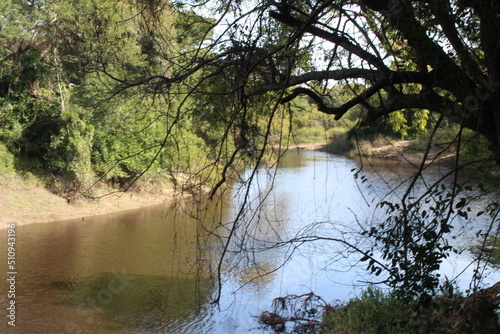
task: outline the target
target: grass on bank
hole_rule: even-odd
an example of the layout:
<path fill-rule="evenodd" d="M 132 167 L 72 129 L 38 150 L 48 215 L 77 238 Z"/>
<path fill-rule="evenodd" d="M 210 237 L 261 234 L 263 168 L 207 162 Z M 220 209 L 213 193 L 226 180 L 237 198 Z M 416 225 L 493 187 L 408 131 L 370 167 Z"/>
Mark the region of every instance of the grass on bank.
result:
<path fill-rule="evenodd" d="M 362 293 L 360 297 L 350 300 L 348 304 L 335 307 L 328 307 L 323 314 L 320 334 L 411 334 L 415 333 L 428 334 L 488 334 L 499 333 L 498 302 L 496 298 L 498 291 L 498 284 L 465 297 L 451 285 L 447 284 L 442 289 L 440 294 L 434 297 L 429 305 L 421 305 L 416 302 L 408 302 L 401 298 L 394 292 L 383 292 L 379 289 L 369 288 Z"/>
<path fill-rule="evenodd" d="M 394 290 L 389 292 L 370 287 L 363 291 L 360 296 L 352 299 L 347 303 L 331 306 L 320 297 L 311 293 L 299 296 L 294 295 L 277 298 L 273 301 L 272 311 L 264 311 L 258 319 L 263 328 L 272 330 L 276 333 L 303 334 L 491 334 L 500 332 L 497 310 L 498 302 L 496 296 L 500 291 L 500 282 L 493 286 L 465 297 L 451 284 L 445 284 L 438 295 L 437 294 L 427 306 L 404 298 Z"/>
<path fill-rule="evenodd" d="M 378 289 L 369 288 L 363 292 L 359 298 L 351 299 L 348 304 L 335 307 L 328 307 L 323 315 L 323 323 L 324 329 L 323 333 L 333 334 L 348 333 L 388 333 L 398 334 L 408 332 L 410 328 L 408 320 L 408 312 L 410 311 L 403 302 L 392 293 L 385 293 Z"/>

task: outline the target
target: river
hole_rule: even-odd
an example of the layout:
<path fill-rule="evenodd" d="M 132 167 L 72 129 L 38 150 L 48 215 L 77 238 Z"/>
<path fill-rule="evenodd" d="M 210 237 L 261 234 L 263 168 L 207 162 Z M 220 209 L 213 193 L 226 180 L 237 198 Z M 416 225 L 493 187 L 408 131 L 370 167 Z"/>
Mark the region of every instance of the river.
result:
<path fill-rule="evenodd" d="M 4 315 L 0 329 L 2 333 L 46 334 L 51 333 L 210 333 L 217 334 L 246 333 L 267 333 L 259 325 L 255 316 L 270 308 L 273 298 L 290 294 L 316 293 L 331 303 L 344 301 L 360 292 L 372 279 L 357 260 L 361 257 L 336 242 L 319 241 L 306 243 L 299 247 L 300 236 L 311 235 L 350 240 L 362 224 L 370 224 L 382 215 L 376 204 L 381 198 L 388 199 L 398 196 L 398 185 L 405 182 L 414 170 L 413 166 L 398 162 L 374 161 L 364 164 L 359 178 L 353 176 L 361 167 L 360 161 L 316 151 L 291 151 L 283 158 L 277 171 L 262 169 L 242 175 L 242 180 L 254 179 L 248 188 L 243 181 L 205 211 L 197 211 L 194 204 L 189 201 L 175 205 L 164 205 L 98 217 L 51 223 L 16 226 L 16 328 L 10 327 Z M 455 279 L 463 289 L 467 289 L 471 276 L 470 257 L 466 254 L 453 256 L 443 264 L 443 275 Z M 428 182 L 435 179 L 447 169 L 436 167 L 428 172 Z M 3 278 L 0 302 L 6 316 L 7 294 Z M 220 269 L 218 264 L 228 236 L 231 240 Z M 500 280 L 499 272 L 491 270 L 486 283 Z M 455 243 L 470 243 L 470 235 L 459 234 Z M 7 243 L 7 230 L 0 230 L 0 245 Z M 7 263 L 7 252 L 1 251 L 0 263 Z M 246 200 L 247 211 L 240 212 L 241 203 Z M 233 233 L 234 218 L 239 215 L 237 227 Z M 3 264 L 2 277 L 9 271 Z M 212 303 L 220 294 L 219 303 Z"/>

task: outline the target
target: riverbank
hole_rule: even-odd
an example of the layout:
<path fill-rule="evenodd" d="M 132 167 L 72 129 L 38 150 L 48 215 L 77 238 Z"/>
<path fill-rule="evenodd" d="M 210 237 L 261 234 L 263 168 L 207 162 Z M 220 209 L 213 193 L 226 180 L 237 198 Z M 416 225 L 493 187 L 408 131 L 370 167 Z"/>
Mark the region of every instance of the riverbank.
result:
<path fill-rule="evenodd" d="M 0 182 L 0 205 L 2 212 L 0 219 L 0 229 L 11 223 L 19 225 L 57 221 L 94 216 L 155 205 L 172 201 L 175 197 L 175 189 L 164 189 L 152 191 L 130 191 L 125 193 L 110 189 L 102 189 L 101 194 L 106 195 L 96 199 L 82 198 L 70 201 L 51 192 L 38 182 L 15 175 L 3 176 Z M 378 158 L 402 160 L 417 164 L 421 162 L 424 153 L 410 150 L 409 141 L 399 141 L 387 145 L 363 150 L 365 156 Z M 314 143 L 292 145 L 287 149 L 332 151 L 331 147 L 325 143 L 318 142 Z M 449 163 L 453 157 L 440 157 L 440 163 Z"/>
<path fill-rule="evenodd" d="M 18 176 L 10 175 L 2 178 L 0 182 L 0 205 L 1 209 L 0 222 L 0 228 L 5 228 L 7 224 L 13 223 L 20 225 L 57 221 L 81 218 L 140 208 L 168 202 L 174 200 L 174 189 L 164 189 L 153 192 L 148 191 L 134 192 L 117 192 L 110 189 L 104 189 L 100 192 L 104 195 L 95 199 L 83 198 L 70 201 L 53 193 L 46 189 L 38 182 Z"/>
<path fill-rule="evenodd" d="M 420 165 L 424 156 L 424 150 L 418 149 L 412 146 L 412 141 L 408 140 L 397 140 L 399 141 L 388 142 L 383 145 L 374 146 L 373 143 L 366 141 L 361 141 L 356 149 L 349 151 L 351 152 L 338 151 L 332 143 L 319 142 L 303 144 L 290 145 L 287 149 L 304 150 L 316 150 L 354 157 L 359 157 L 360 155 L 367 158 L 372 158 L 393 160 L 402 161 L 416 165 Z M 430 152 L 427 157 L 426 163 L 437 163 L 440 165 L 453 165 L 455 156 L 451 151 L 447 154 L 442 154 L 442 152 L 434 150 Z"/>

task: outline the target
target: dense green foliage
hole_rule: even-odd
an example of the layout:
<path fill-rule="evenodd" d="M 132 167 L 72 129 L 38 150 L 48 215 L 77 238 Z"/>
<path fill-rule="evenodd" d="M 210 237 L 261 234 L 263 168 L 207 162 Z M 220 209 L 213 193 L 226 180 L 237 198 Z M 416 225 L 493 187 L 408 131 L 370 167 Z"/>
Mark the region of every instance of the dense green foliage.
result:
<path fill-rule="evenodd" d="M 264 311 L 259 317 L 259 322 L 263 328 L 271 330 L 275 333 L 304 334 L 308 333 L 337 334 L 397 334 L 430 333 L 437 334 L 466 333 L 496 333 L 498 329 L 497 317 L 489 300 L 495 296 L 498 291 L 498 286 L 483 291 L 487 295 L 491 292 L 490 296 L 484 299 L 478 298 L 479 294 L 465 297 L 449 282 L 445 282 L 440 288 L 438 295 L 433 298 L 431 303 L 424 306 L 419 302 L 413 299 L 409 300 L 403 297 L 396 291 L 384 291 L 374 286 L 370 286 L 361 292 L 359 296 L 351 299 L 347 302 L 334 305 L 326 303 L 322 298 L 311 293 L 298 296 L 293 295 L 277 298 L 273 301 L 272 311 Z"/>
<path fill-rule="evenodd" d="M 117 78 L 138 79 L 164 70 L 175 71 L 175 66 L 162 60 L 183 50 L 195 47 L 201 37 L 198 30 L 204 27 L 198 23 L 198 28 L 188 25 L 188 20 L 195 21 L 197 16 L 189 12 L 174 13 L 174 7 L 167 3 L 153 7 L 149 4 L 114 0 L 100 1 L 48 1 L 43 3 L 9 0 L 2 2 L 0 36 L 0 139 L 4 164 L 11 169 L 29 170 L 54 176 L 59 190 L 63 192 L 84 191 L 98 180 L 125 188 L 149 170 L 150 177 L 175 179 L 182 172 L 196 171 L 210 151 L 210 136 L 221 137 L 215 128 L 201 129 L 187 117 L 174 117 L 180 103 L 186 104 L 182 96 L 153 96 L 141 88 L 124 91 L 115 85 Z"/>
<path fill-rule="evenodd" d="M 250 85 L 255 89 L 265 82 L 265 78 L 251 73 L 256 65 L 246 59 L 248 45 L 233 41 L 234 51 L 244 57 L 237 61 L 247 70 L 219 63 L 216 67 L 198 65 L 197 57 L 219 59 L 214 46 L 201 47 L 215 33 L 210 30 L 214 21 L 197 15 L 186 6 L 165 2 L 99 1 L 48 1 L 43 3 L 8 0 L 1 4 L 0 55 L 0 138 L 7 167 L 52 174 L 65 192 L 82 191 L 99 180 L 124 188 L 133 183 L 148 170 L 150 175 L 175 179 L 181 173 L 194 174 L 214 162 L 197 177 L 202 180 L 219 175 L 225 179 L 227 161 L 236 162 L 263 158 L 265 144 L 328 142 L 331 150 L 347 154 L 362 140 L 374 141 L 381 136 L 397 139 L 414 138 L 429 132 L 435 122 L 427 110 L 405 110 L 391 113 L 387 119 L 378 119 L 368 127 L 360 126 L 360 120 L 367 115 L 361 106 L 353 108 L 338 122 L 317 110 L 315 100 L 303 98 L 283 107 L 273 106 L 276 94 L 259 95 L 249 99 L 239 87 Z M 287 49 L 273 51 L 273 59 L 266 60 L 268 75 L 275 75 L 291 66 L 296 73 L 317 67 L 310 55 L 298 46 L 287 45 Z M 291 31 L 276 23 L 262 21 L 262 51 L 284 42 Z M 365 90 L 364 85 L 339 83 L 328 91 L 338 105 L 347 103 Z M 486 146 L 479 140 L 472 140 L 474 152 Z M 176 86 L 168 84 L 170 77 L 176 78 Z"/>

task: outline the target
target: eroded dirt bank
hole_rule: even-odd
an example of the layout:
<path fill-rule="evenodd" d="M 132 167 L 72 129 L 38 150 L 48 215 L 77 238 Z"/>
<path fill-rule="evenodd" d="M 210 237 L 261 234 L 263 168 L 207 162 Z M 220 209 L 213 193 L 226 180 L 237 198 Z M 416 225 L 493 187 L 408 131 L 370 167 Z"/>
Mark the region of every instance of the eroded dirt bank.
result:
<path fill-rule="evenodd" d="M 34 182 L 24 180 L 20 177 L 8 177 L 0 180 L 0 206 L 1 210 L 0 221 L 0 228 L 5 228 L 7 224 L 12 223 L 19 225 L 48 222 L 87 217 L 143 207 L 169 202 L 174 198 L 174 191 L 170 189 L 154 192 L 144 192 L 111 193 L 98 199 L 81 199 L 69 202 L 65 199 L 54 194 Z"/>

